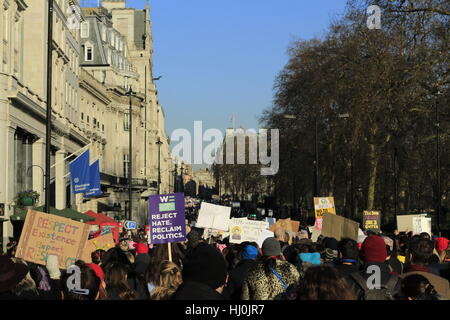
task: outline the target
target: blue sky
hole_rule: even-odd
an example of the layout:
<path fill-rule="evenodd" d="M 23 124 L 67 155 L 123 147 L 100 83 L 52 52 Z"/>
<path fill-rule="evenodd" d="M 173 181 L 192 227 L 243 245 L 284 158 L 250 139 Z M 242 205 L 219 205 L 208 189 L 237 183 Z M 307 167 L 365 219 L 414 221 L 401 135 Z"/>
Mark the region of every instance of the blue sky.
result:
<path fill-rule="evenodd" d="M 217 128 L 223 131 L 231 125 L 232 112 L 236 113 L 236 127 L 259 129 L 258 120 L 263 110 L 271 106 L 273 97 L 273 85 L 276 76 L 288 61 L 287 50 L 290 43 L 296 39 L 309 39 L 315 36 L 321 36 L 327 28 L 331 19 L 338 17 L 344 13 L 345 0 L 157 0 L 150 0 L 154 45 L 154 76 L 163 75 L 162 79 L 157 83 L 160 102 L 164 108 L 166 116 L 166 130 L 169 137 L 176 128 L 185 128 L 193 133 L 193 121 L 203 120 L 203 129 Z M 136 8 L 145 8 L 145 0 L 128 0 L 127 5 Z"/>

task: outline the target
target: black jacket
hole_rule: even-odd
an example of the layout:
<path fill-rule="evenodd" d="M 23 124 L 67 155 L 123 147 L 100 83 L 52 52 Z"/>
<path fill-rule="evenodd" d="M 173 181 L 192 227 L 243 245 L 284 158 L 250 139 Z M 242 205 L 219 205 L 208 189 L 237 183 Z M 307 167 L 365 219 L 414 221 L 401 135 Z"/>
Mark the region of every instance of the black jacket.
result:
<path fill-rule="evenodd" d="M 362 271 L 359 272 L 363 279 L 367 280 L 373 273 L 367 273 L 367 269 L 371 266 L 378 266 L 380 269 L 380 277 L 381 285 L 387 285 L 388 281 L 393 277 L 397 278 L 397 281 L 393 291 L 389 293 L 394 297 L 397 297 L 401 295 L 401 279 L 396 275 L 391 272 L 388 267 L 387 263 L 383 262 L 384 263 L 370 263 L 366 264 L 362 267 Z M 353 279 L 350 275 L 347 278 L 351 287 L 358 301 L 364 299 L 364 289 L 358 284 Z"/>
<path fill-rule="evenodd" d="M 182 284 L 172 297 L 172 300 L 226 300 L 226 298 L 210 287 L 206 285 L 201 283 L 188 280 Z"/>
<path fill-rule="evenodd" d="M 242 287 L 245 279 L 250 268 L 256 265 L 258 263 L 254 260 L 247 259 L 245 260 L 241 260 L 237 265 L 235 269 L 229 272 L 229 278 L 228 283 L 224 291 L 223 295 L 230 298 L 232 300 L 240 300 L 242 293 Z"/>

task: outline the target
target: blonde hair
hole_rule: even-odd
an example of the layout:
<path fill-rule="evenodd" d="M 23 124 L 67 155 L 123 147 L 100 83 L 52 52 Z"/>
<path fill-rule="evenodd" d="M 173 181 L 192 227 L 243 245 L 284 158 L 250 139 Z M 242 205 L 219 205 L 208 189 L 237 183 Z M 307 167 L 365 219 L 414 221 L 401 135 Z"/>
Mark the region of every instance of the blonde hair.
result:
<path fill-rule="evenodd" d="M 181 270 L 179 266 L 172 262 L 166 260 L 161 263 L 160 272 L 160 277 L 159 286 L 153 290 L 151 298 L 153 300 L 165 300 L 169 299 L 171 295 L 175 292 L 182 283 L 182 279 Z"/>

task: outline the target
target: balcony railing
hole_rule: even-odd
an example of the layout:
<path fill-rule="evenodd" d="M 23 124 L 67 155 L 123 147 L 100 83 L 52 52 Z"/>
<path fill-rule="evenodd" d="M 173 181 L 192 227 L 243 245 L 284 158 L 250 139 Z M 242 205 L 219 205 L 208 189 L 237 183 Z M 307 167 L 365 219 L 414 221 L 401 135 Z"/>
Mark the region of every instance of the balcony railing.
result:
<path fill-rule="evenodd" d="M 129 181 L 128 179 L 124 177 L 120 177 L 104 173 L 100 173 L 101 182 L 102 181 L 103 181 L 110 184 L 110 185 L 127 187 L 129 185 Z M 135 187 L 147 187 L 149 182 L 145 179 L 132 178 L 132 186 Z"/>

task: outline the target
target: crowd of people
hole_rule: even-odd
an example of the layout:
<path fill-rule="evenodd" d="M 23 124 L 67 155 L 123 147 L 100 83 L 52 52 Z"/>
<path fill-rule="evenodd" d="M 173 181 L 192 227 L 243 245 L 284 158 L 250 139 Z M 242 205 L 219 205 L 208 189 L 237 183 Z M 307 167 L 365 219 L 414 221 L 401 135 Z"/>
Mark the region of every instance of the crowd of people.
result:
<path fill-rule="evenodd" d="M 450 251 L 448 239 L 423 233 L 419 235 L 399 233 L 388 235 L 368 231 L 356 241 L 346 238 L 339 240 L 321 236 L 314 243 L 306 227 L 293 235 L 278 229 L 271 238 L 266 238 L 261 247 L 256 243 L 229 244 L 229 238 L 203 238 L 204 229 L 191 228 L 184 243 L 171 243 L 171 261 L 169 261 L 168 244 L 149 245 L 142 234 L 131 237 L 122 235 L 117 246 L 106 251 L 98 250 L 92 253 L 92 264 L 79 260 L 74 264 L 79 268 L 80 288 L 73 288 L 70 272 L 59 269 L 57 257 L 49 254 L 45 266 L 32 263 L 14 257 L 15 245 L 9 246 L 7 254 L 0 256 L 0 300 L 227 300 L 234 301 L 259 300 L 450 300 L 449 276 L 450 272 Z"/>

